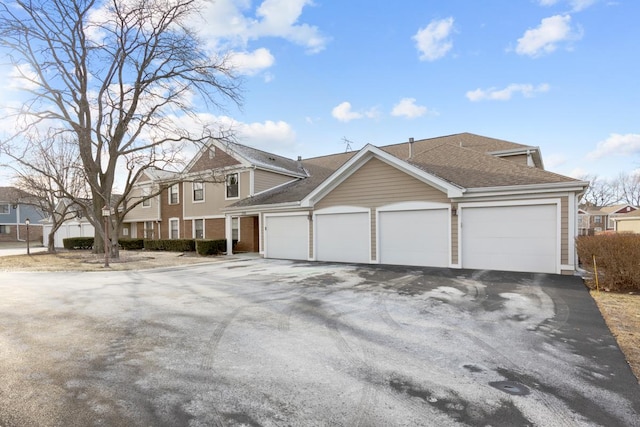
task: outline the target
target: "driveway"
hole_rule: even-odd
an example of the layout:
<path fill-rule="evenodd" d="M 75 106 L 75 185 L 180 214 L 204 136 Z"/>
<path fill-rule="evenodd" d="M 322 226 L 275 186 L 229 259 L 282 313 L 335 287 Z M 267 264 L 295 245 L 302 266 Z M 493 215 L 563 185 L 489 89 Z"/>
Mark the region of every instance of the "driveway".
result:
<path fill-rule="evenodd" d="M 486 425 L 497 426 L 639 425 L 640 388 L 590 297 L 578 278 L 552 275 L 303 263 L 257 259 L 233 259 L 184 268 L 128 272 L 63 273 L 0 273 L 0 426 L 349 426 Z"/>

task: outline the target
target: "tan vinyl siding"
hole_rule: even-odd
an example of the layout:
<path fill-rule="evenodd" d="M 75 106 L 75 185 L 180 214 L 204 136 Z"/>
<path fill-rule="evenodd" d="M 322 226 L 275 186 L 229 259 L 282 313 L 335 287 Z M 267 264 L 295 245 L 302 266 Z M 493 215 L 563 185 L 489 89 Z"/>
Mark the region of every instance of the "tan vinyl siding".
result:
<path fill-rule="evenodd" d="M 291 181 L 296 179 L 292 177 L 272 172 L 256 169 L 254 172 L 254 193 L 259 193 Z"/>
<path fill-rule="evenodd" d="M 390 204 L 414 201 L 422 201 L 446 203 L 450 202 L 446 195 L 442 192 L 377 159 L 371 159 L 315 205 L 315 210 L 335 206 L 353 206 L 369 208 L 371 212 L 371 259 L 376 261 L 377 246 L 376 223 L 376 208 Z"/>
<path fill-rule="evenodd" d="M 156 220 L 160 219 L 159 214 L 158 200 L 159 196 L 149 199 L 149 207 L 143 207 L 141 202 L 126 214 L 126 221 L 143 221 Z M 136 187 L 132 189 L 129 199 L 132 203 L 138 202 L 144 193 L 144 187 Z M 156 189 L 149 186 L 147 194 L 151 194 L 152 191 L 157 191 Z"/>
<path fill-rule="evenodd" d="M 226 188 L 224 182 L 204 182 L 204 202 L 193 202 L 193 184 L 189 182 L 184 183 L 185 191 L 184 197 L 185 211 L 185 218 L 198 217 L 198 218 L 224 215 L 223 208 L 236 202 L 241 198 L 249 196 L 250 176 L 250 171 L 243 171 L 238 173 L 239 177 L 239 194 L 240 198 L 225 200 Z"/>
<path fill-rule="evenodd" d="M 523 165 L 528 165 L 528 156 L 525 154 L 521 154 L 519 155 L 504 156 L 500 157 L 500 158 L 514 162 Z"/>
<path fill-rule="evenodd" d="M 335 206 L 360 206 L 374 209 L 378 207 L 394 203 L 413 201 L 423 201 L 449 203 L 446 194 L 377 159 L 371 159 L 315 205 L 315 210 Z"/>
<path fill-rule="evenodd" d="M 562 197 L 561 200 L 561 264 L 569 264 L 569 246 L 570 242 L 569 223 L 569 214 L 568 197 Z M 571 244 L 574 244 L 573 239 L 571 239 Z"/>
<path fill-rule="evenodd" d="M 617 232 L 636 233 L 640 233 L 640 218 L 636 218 L 638 219 L 624 220 L 620 221 L 616 221 L 617 225 Z"/>

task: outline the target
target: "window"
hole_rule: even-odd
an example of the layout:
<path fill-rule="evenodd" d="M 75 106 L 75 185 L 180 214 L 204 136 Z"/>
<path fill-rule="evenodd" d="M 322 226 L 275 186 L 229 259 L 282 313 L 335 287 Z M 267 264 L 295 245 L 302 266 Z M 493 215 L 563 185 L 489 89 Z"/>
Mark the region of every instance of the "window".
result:
<path fill-rule="evenodd" d="M 10 226 L 4 225 L 0 225 L 0 234 L 10 234 L 11 230 L 10 231 Z"/>
<path fill-rule="evenodd" d="M 169 187 L 169 204 L 178 204 L 179 202 L 179 189 L 178 184 L 175 184 Z"/>
<path fill-rule="evenodd" d="M 179 224 L 178 219 L 170 219 L 169 223 L 170 225 L 170 239 L 178 239 L 179 237 Z"/>
<path fill-rule="evenodd" d="M 193 201 L 203 201 L 204 199 L 204 186 L 203 182 L 193 182 Z"/>
<path fill-rule="evenodd" d="M 227 175 L 226 180 L 226 199 L 232 198 L 236 198 L 239 196 L 238 185 L 238 173 Z"/>
<path fill-rule="evenodd" d="M 194 220 L 194 238 L 197 239 L 203 239 L 204 237 L 204 220 L 202 219 L 198 219 Z"/>
<path fill-rule="evenodd" d="M 125 227 L 124 228 L 123 226 L 122 231 L 123 236 L 128 236 L 129 234 L 129 229 Z"/>
<path fill-rule="evenodd" d="M 8 204 L 0 204 L 0 214 L 9 214 L 10 212 L 10 205 Z"/>
<path fill-rule="evenodd" d="M 239 239 L 239 219 L 238 217 L 234 217 L 233 219 L 232 217 L 232 240 L 238 241 Z"/>
<path fill-rule="evenodd" d="M 599 224 L 603 221 L 602 220 L 601 216 L 594 216 L 594 222 L 598 224 Z"/>
<path fill-rule="evenodd" d="M 148 188 L 145 188 L 143 191 L 142 195 L 144 199 L 143 199 L 142 203 L 142 207 L 150 207 L 151 205 L 151 201 L 149 197 L 150 192 Z"/>
<path fill-rule="evenodd" d="M 144 238 L 147 239 L 153 239 L 154 237 L 154 225 L 153 221 L 145 221 L 144 224 Z"/>

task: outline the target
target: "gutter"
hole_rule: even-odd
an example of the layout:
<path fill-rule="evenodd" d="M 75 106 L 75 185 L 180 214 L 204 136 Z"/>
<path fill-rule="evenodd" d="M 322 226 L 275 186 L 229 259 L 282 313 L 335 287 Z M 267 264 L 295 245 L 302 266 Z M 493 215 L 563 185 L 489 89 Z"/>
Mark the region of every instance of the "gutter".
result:
<path fill-rule="evenodd" d="M 510 194 L 515 194 L 537 192 L 537 193 L 557 191 L 559 190 L 572 191 L 582 191 L 590 184 L 585 181 L 577 181 L 573 183 L 562 182 L 560 183 L 540 184 L 518 185 L 505 186 L 468 188 L 466 192 L 467 195 L 480 195 L 483 193 L 497 194 L 501 193 Z"/>

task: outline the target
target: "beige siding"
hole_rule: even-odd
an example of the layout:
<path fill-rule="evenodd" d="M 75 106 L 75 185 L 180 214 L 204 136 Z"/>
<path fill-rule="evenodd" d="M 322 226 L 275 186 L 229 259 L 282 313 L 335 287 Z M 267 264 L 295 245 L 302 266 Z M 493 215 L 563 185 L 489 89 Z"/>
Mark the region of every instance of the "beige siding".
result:
<path fill-rule="evenodd" d="M 204 202 L 193 202 L 193 182 L 184 182 L 184 195 L 185 217 L 203 217 L 219 215 L 224 215 L 222 209 L 249 195 L 250 175 L 250 171 L 243 171 L 239 173 L 239 190 L 240 198 L 225 200 L 225 182 L 205 182 L 204 187 Z"/>
<path fill-rule="evenodd" d="M 329 207 L 342 205 L 374 208 L 394 203 L 413 201 L 423 201 L 449 203 L 446 194 L 377 159 L 372 159 L 364 165 L 314 206 L 316 210 Z"/>
<path fill-rule="evenodd" d="M 254 192 L 259 193 L 288 182 L 294 180 L 294 178 L 280 174 L 272 172 L 256 169 L 254 172 Z"/>
<path fill-rule="evenodd" d="M 375 261 L 377 249 L 376 244 L 377 240 L 376 231 L 376 208 L 395 203 L 416 201 L 446 203 L 450 202 L 446 194 L 377 159 L 371 159 L 315 205 L 315 210 L 336 206 L 352 206 L 363 207 L 371 209 L 371 259 Z"/>
<path fill-rule="evenodd" d="M 155 220 L 159 219 L 159 210 L 158 206 L 159 200 L 159 195 L 150 199 L 148 207 L 144 207 L 141 203 L 128 212 L 125 219 L 127 221 L 138 221 Z M 134 203 L 138 202 L 140 197 L 142 197 L 144 191 L 143 186 L 133 188 L 129 197 L 130 203 Z M 149 187 L 149 192 L 158 191 Z"/>
<path fill-rule="evenodd" d="M 640 233 L 640 218 L 637 219 L 620 221 L 616 221 L 617 225 L 617 231 L 619 232 L 623 232 Z"/>
<path fill-rule="evenodd" d="M 528 156 L 525 154 L 520 154 L 522 155 L 503 156 L 500 158 L 507 160 L 523 165 L 528 165 Z"/>

